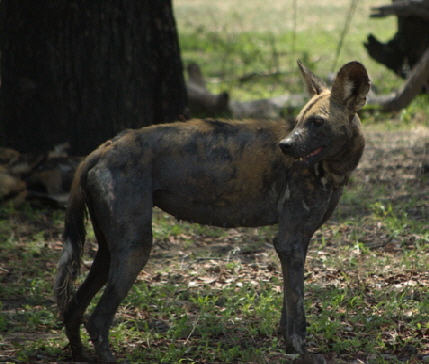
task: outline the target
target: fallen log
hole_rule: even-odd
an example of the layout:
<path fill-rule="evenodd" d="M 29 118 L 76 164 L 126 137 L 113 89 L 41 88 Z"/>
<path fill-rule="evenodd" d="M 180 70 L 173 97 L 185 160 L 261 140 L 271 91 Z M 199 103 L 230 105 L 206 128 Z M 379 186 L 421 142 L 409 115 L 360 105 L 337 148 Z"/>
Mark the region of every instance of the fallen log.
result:
<path fill-rule="evenodd" d="M 190 113 L 192 117 L 232 117 L 240 119 L 250 118 L 271 119 L 275 119 L 281 117 L 284 110 L 300 109 L 305 103 L 306 98 L 305 95 L 284 95 L 274 96 L 270 98 L 242 102 L 229 99 L 229 96 L 226 92 L 219 95 L 214 95 L 207 89 L 206 82 L 202 74 L 198 64 L 189 64 L 187 69 L 188 73 L 188 78 L 187 85 Z M 241 82 L 246 79 L 240 79 Z"/>
<path fill-rule="evenodd" d="M 225 92 L 219 95 L 214 95 L 210 93 L 206 86 L 206 82 L 205 81 L 198 64 L 189 64 L 187 69 L 188 71 L 188 79 L 187 84 L 188 100 L 191 117 L 231 117 L 231 111 L 229 105 L 229 95 Z"/>
<path fill-rule="evenodd" d="M 238 101 L 231 101 L 230 105 L 234 118 L 242 119 L 247 118 L 272 119 L 276 119 L 282 116 L 284 110 L 291 110 L 298 109 L 304 105 L 307 98 L 305 94 L 297 95 L 284 95 L 274 96 L 270 98 L 244 102 Z"/>

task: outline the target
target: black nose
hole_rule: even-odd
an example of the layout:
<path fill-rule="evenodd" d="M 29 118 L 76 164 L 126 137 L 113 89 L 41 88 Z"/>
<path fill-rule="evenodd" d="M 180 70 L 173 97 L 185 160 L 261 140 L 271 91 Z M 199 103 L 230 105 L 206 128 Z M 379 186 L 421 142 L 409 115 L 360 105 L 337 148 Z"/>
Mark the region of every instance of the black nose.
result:
<path fill-rule="evenodd" d="M 285 152 L 289 150 L 292 146 L 292 142 L 288 140 L 284 140 L 279 143 L 279 146 L 283 152 Z"/>

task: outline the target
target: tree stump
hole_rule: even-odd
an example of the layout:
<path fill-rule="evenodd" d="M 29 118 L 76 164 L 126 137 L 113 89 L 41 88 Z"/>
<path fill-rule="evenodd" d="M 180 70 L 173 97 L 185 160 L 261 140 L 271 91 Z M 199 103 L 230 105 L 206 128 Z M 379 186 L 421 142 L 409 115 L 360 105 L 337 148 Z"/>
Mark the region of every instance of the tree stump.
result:
<path fill-rule="evenodd" d="M 425 51 L 429 46 L 429 0 L 407 0 L 401 1 L 393 0 L 393 4 L 373 8 L 370 16 L 376 18 L 388 16 L 397 16 L 398 30 L 392 39 L 386 43 L 379 42 L 373 34 L 369 34 L 365 46 L 369 55 L 377 62 L 383 64 L 404 79 L 408 77 L 414 66 L 418 63 Z"/>

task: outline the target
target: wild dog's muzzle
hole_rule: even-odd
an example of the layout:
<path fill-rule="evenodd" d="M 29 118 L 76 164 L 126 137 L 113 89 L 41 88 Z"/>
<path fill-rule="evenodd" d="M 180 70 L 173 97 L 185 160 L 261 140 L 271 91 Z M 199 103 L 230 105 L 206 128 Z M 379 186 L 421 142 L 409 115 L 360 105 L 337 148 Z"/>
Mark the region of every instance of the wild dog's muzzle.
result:
<path fill-rule="evenodd" d="M 320 155 L 324 148 L 323 146 L 317 147 L 308 152 L 308 147 L 301 146 L 301 145 L 291 138 L 288 137 L 279 142 L 279 146 L 284 154 L 289 156 L 293 158 L 295 164 L 299 164 L 304 163 L 306 164 L 314 162 L 317 159 L 319 159 Z"/>

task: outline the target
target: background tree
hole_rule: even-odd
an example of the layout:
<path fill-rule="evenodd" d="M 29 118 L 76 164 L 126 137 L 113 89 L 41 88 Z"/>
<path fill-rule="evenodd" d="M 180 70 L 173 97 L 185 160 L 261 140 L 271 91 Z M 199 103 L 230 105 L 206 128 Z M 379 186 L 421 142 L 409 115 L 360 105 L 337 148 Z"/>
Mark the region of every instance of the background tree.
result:
<path fill-rule="evenodd" d="M 133 128 L 187 118 L 187 98 L 175 22 L 173 16 L 171 0 L 106 0 L 102 2 L 87 0 L 54 1 L 46 0 L 2 0 L 0 4 L 1 40 L 1 88 L 0 145 L 15 148 L 22 152 L 46 151 L 58 143 L 70 142 L 72 154 L 86 154 L 103 142 L 125 128 Z"/>

